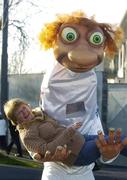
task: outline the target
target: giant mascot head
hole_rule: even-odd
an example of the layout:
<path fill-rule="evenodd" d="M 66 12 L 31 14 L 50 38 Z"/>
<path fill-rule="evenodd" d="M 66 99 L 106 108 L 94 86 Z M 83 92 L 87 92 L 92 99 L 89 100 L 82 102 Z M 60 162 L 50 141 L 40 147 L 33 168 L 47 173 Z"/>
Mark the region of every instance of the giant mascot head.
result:
<path fill-rule="evenodd" d="M 103 58 L 104 54 L 110 57 L 112 57 L 117 53 L 118 49 L 119 46 L 123 37 L 123 34 L 121 28 L 117 27 L 114 31 L 113 29 L 109 24 L 96 22 L 93 18 L 87 18 L 83 12 L 75 12 L 70 15 L 66 14 L 57 16 L 57 18 L 54 22 L 46 24 L 45 25 L 40 34 L 39 38 L 42 45 L 45 49 L 53 48 L 53 50 L 56 60 L 61 64 L 67 68 L 74 72 L 85 72 L 93 68 L 97 65 L 100 64 Z"/>

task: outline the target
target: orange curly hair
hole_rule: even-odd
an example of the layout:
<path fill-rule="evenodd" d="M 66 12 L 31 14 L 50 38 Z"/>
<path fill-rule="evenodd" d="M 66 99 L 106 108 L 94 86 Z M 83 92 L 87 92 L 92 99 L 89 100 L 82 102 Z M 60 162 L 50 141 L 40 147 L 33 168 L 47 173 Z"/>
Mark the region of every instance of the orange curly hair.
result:
<path fill-rule="evenodd" d="M 49 49 L 54 47 L 56 41 L 57 35 L 59 31 L 60 26 L 64 23 L 70 23 L 83 24 L 83 21 L 89 21 L 93 25 L 97 25 L 103 30 L 105 37 L 106 35 L 105 47 L 104 51 L 107 56 L 112 58 L 117 53 L 118 49 L 121 44 L 123 40 L 123 30 L 119 27 L 117 27 L 114 31 L 112 26 L 108 24 L 102 23 L 98 23 L 92 18 L 90 18 L 88 19 L 85 13 L 81 11 L 75 11 L 77 12 L 72 12 L 72 14 L 67 14 L 57 15 L 57 16 L 56 20 L 50 23 L 45 24 L 42 30 L 39 35 L 39 39 L 42 46 L 45 50 Z"/>

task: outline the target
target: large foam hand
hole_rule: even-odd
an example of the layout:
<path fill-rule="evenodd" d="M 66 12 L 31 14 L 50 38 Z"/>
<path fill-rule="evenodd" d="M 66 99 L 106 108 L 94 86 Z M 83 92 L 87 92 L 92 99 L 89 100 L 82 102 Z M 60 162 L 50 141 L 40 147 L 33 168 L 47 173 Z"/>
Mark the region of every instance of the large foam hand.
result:
<path fill-rule="evenodd" d="M 109 136 L 105 138 L 105 137 L 101 131 L 99 132 L 98 133 L 98 139 L 96 140 L 96 144 L 99 149 L 100 152 L 103 158 L 103 160 L 108 160 L 112 159 L 118 155 L 119 155 L 120 151 L 124 148 L 125 145 L 127 145 L 127 138 L 125 138 L 122 140 L 121 134 L 121 130 L 120 128 L 116 130 L 116 133 L 115 130 L 112 128 L 110 128 L 109 131 Z"/>

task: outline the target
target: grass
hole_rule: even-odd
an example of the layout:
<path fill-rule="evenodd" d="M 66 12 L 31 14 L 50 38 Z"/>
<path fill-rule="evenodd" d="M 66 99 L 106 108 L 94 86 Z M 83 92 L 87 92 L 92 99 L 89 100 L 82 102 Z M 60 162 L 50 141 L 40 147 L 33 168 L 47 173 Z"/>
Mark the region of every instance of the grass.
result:
<path fill-rule="evenodd" d="M 8 165 L 12 165 L 21 166 L 33 168 L 41 168 L 42 170 L 42 166 L 43 167 L 41 163 L 35 162 L 35 161 L 24 158 L 20 158 L 12 156 L 9 156 L 1 152 L 0 153 L 0 164 Z"/>

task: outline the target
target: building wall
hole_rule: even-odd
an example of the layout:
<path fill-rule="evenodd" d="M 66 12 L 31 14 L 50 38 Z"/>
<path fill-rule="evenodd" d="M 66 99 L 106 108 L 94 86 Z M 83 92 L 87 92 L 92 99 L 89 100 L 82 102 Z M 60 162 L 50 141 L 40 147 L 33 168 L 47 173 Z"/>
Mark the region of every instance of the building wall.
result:
<path fill-rule="evenodd" d="M 9 79 L 9 99 L 11 98 L 18 97 L 22 98 L 32 105 L 34 107 L 38 106 L 40 94 L 40 90 L 41 84 L 43 78 L 43 74 L 24 74 L 20 75 L 10 75 L 8 79 Z"/>

